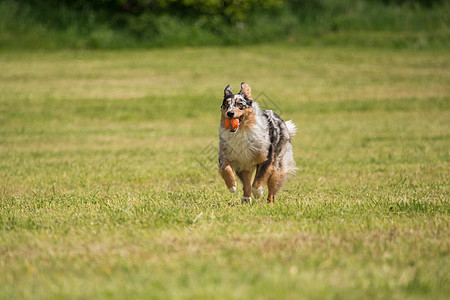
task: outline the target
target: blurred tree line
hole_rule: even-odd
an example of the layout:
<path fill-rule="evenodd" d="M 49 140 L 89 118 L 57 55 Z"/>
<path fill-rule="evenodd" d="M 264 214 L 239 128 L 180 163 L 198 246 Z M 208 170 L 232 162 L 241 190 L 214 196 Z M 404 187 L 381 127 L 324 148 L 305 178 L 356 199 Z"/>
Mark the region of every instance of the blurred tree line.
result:
<path fill-rule="evenodd" d="M 19 34 L 28 39 L 27 43 L 39 42 L 37 30 L 45 33 L 47 39 L 53 39 L 55 44 L 65 45 L 69 43 L 74 47 L 122 47 L 126 45 L 148 46 L 183 45 L 234 44 L 253 43 L 286 39 L 297 39 L 299 35 L 358 28 L 385 29 L 417 29 L 415 23 L 424 22 L 417 11 L 430 9 L 441 6 L 449 7 L 448 0 L 177 0 L 10 0 L 0 0 L 0 49 L 7 39 L 14 44 L 13 36 Z M 414 12 L 414 17 L 409 13 L 399 12 L 398 7 Z M 439 18 L 446 18 L 441 11 Z M 428 18 L 437 18 L 430 13 Z M 399 22 L 399 18 L 408 19 Z"/>
<path fill-rule="evenodd" d="M 48 0 L 44 1 L 38 0 L 16 0 L 20 2 L 30 3 L 34 6 L 49 7 L 65 6 L 66 7 L 80 10 L 87 9 L 93 9 L 102 11 L 114 17 L 133 17 L 145 14 L 154 14 L 152 15 L 166 14 L 175 15 L 181 17 L 193 17 L 219 15 L 223 17 L 230 22 L 243 20 L 247 14 L 254 12 L 269 11 L 276 13 L 283 7 L 295 10 L 298 13 L 306 14 L 312 12 L 325 9 L 331 6 L 339 6 L 340 1 L 342 6 L 362 1 L 316 0 Z M 447 0 L 367 0 L 368 2 L 381 3 L 387 5 L 419 5 L 424 7 L 428 7 L 445 2 Z"/>

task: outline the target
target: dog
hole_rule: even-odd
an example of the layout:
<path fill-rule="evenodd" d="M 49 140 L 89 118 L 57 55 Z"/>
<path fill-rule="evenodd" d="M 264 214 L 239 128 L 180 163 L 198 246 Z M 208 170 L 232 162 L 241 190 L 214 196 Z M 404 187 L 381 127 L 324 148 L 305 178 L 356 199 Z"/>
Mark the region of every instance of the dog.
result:
<path fill-rule="evenodd" d="M 241 203 L 252 203 L 252 193 L 255 198 L 260 198 L 263 194 L 263 184 L 267 184 L 268 188 L 267 202 L 273 205 L 277 193 L 289 175 L 294 174 L 296 170 L 291 139 L 296 133 L 296 125 L 291 121 L 284 122 L 273 110 L 261 110 L 257 102 L 253 100 L 250 86 L 242 81 L 241 88 L 238 94 L 233 94 L 230 85 L 225 88 L 224 97 L 221 108 L 221 116 L 219 128 L 219 172 L 230 192 L 236 192 L 236 181 L 233 169 L 243 185 L 243 196 Z M 232 122 L 238 125 L 236 129 L 231 124 L 230 119 L 237 119 Z M 255 175 L 252 183 L 253 172 Z M 230 124 L 228 128 L 226 121 Z"/>

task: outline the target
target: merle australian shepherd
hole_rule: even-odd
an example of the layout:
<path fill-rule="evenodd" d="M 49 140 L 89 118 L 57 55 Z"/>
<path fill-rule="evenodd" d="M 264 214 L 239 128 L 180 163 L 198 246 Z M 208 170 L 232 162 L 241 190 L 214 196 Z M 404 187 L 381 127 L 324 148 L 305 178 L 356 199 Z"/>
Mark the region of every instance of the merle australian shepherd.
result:
<path fill-rule="evenodd" d="M 273 110 L 260 110 L 259 106 L 252 98 L 250 86 L 243 82 L 239 94 L 233 94 L 230 85 L 225 88 L 223 102 L 221 108 L 221 117 L 219 129 L 219 171 L 231 193 L 236 192 L 236 181 L 233 169 L 243 185 L 243 193 L 242 203 L 247 202 L 251 203 L 252 195 L 256 198 L 260 198 L 263 194 L 263 184 L 267 183 L 268 189 L 267 203 L 273 204 L 275 196 L 288 175 L 296 171 L 291 142 L 291 138 L 296 132 L 296 127 L 292 121 L 284 122 Z M 225 122 L 231 122 L 227 119 L 237 119 L 232 122 L 238 126 L 227 126 Z M 252 177 L 256 169 L 256 172 L 252 184 Z"/>

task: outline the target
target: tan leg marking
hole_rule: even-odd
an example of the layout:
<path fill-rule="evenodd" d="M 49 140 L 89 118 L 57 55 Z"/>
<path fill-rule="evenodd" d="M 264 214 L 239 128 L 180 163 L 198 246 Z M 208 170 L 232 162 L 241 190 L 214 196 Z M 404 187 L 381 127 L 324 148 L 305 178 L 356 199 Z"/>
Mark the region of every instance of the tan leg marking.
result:
<path fill-rule="evenodd" d="M 231 188 L 236 187 L 236 181 L 231 165 L 227 164 L 223 164 L 225 165 L 222 165 L 219 171 L 221 175 L 225 182 L 228 189 L 233 189 Z"/>
<path fill-rule="evenodd" d="M 284 181 L 286 176 L 280 172 L 276 171 L 274 171 L 268 180 L 268 195 L 267 202 L 272 205 L 273 205 L 275 198 L 276 195 L 278 191 L 281 187 Z"/>
<path fill-rule="evenodd" d="M 251 197 L 251 187 L 252 171 L 242 171 L 241 173 L 240 171 L 240 176 L 243 183 L 244 198 L 245 197 Z"/>

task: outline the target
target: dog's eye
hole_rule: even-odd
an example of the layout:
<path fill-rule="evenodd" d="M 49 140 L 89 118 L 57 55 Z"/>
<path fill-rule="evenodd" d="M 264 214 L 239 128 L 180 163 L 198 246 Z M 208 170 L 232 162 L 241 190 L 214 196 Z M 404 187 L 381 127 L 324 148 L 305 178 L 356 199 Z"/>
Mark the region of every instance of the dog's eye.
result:
<path fill-rule="evenodd" d="M 242 103 L 239 103 L 238 106 L 239 109 L 242 110 L 246 108 L 246 105 Z"/>
<path fill-rule="evenodd" d="M 221 109 L 225 109 L 229 107 L 230 105 L 230 100 L 228 99 L 226 100 L 224 100 L 222 104 Z"/>

